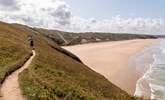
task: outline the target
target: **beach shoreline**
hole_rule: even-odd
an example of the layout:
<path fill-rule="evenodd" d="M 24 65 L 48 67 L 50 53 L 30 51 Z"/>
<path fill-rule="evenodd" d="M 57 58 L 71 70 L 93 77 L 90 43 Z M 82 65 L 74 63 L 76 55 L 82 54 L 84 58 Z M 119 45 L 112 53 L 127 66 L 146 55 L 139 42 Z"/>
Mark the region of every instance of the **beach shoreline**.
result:
<path fill-rule="evenodd" d="M 139 73 L 136 69 L 137 66 L 132 63 L 130 65 L 130 59 L 134 57 L 133 56 L 141 52 L 146 48 L 159 42 L 159 40 L 157 39 L 136 39 L 134 40 L 116 41 L 110 42 L 94 43 L 79 45 L 63 47 L 64 48 L 69 51 L 78 56 L 83 62 L 85 64 L 92 69 L 97 72 L 103 75 L 104 76 L 110 81 L 119 87 L 127 92 L 132 95 L 134 95 L 135 90 L 136 86 L 136 83 L 139 78 L 143 76 L 143 73 Z"/>
<path fill-rule="evenodd" d="M 145 83 L 142 85 L 146 88 L 142 91 L 139 91 L 139 82 L 142 82 L 143 80 L 143 78 L 146 73 L 150 68 L 150 64 L 152 64 L 154 62 L 153 53 L 154 55 L 153 51 L 153 47 L 158 44 L 158 43 L 154 45 L 152 45 L 146 48 L 140 52 L 139 52 L 135 55 L 132 56 L 130 60 L 130 64 L 128 65 L 133 66 L 135 66 L 136 70 L 136 71 L 138 74 L 138 78 L 136 82 L 136 86 L 134 94 L 136 96 L 141 96 L 146 99 L 150 99 L 151 95 L 151 91 L 149 85 L 146 83 Z"/>

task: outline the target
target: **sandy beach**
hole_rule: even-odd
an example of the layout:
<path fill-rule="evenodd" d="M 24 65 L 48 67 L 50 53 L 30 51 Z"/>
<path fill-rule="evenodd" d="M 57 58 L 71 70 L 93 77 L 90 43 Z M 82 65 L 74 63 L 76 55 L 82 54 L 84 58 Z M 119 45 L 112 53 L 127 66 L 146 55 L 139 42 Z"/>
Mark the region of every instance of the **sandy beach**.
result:
<path fill-rule="evenodd" d="M 146 40 L 141 39 L 137 39 L 135 40 L 130 40 L 122 41 L 110 42 L 94 43 L 79 45 L 64 47 L 62 47 L 66 49 L 78 56 L 83 62 L 85 64 L 90 67 L 90 68 L 103 75 L 109 80 L 116 85 L 122 89 L 126 91 L 130 94 L 133 95 L 135 90 L 137 80 L 142 76 L 136 70 L 135 66 L 129 64 L 130 58 L 134 55 L 142 51 L 147 47 L 159 42 L 159 40 L 149 39 L 144 39 Z"/>

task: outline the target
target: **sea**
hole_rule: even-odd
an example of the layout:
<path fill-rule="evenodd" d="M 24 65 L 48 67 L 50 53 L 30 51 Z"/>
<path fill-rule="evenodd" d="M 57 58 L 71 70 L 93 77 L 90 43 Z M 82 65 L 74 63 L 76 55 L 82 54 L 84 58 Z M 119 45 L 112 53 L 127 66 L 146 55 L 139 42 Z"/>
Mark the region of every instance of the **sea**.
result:
<path fill-rule="evenodd" d="M 161 100 L 165 100 L 165 40 L 161 40 L 160 42 L 156 44 L 145 48 L 145 50 L 137 54 L 132 58 L 133 60 L 132 62 L 136 65 L 136 69 L 139 74 L 141 75 L 139 79 L 136 84 L 136 89 L 134 95 L 140 97 L 147 98 L 145 99 Z"/>

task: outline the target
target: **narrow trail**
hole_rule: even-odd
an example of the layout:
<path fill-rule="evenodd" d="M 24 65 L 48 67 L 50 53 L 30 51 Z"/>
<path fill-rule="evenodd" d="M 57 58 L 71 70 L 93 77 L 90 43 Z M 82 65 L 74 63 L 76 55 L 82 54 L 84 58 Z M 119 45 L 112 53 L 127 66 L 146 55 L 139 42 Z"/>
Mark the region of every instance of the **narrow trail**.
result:
<path fill-rule="evenodd" d="M 0 100 L 24 100 L 26 99 L 22 96 L 21 91 L 19 87 L 19 84 L 18 79 L 19 73 L 21 73 L 24 69 L 29 68 L 27 67 L 31 64 L 32 60 L 35 56 L 36 55 L 34 49 L 33 52 L 32 50 L 33 54 L 27 62 L 19 69 L 14 72 L 9 76 L 7 77 L 1 87 L 2 98 Z"/>

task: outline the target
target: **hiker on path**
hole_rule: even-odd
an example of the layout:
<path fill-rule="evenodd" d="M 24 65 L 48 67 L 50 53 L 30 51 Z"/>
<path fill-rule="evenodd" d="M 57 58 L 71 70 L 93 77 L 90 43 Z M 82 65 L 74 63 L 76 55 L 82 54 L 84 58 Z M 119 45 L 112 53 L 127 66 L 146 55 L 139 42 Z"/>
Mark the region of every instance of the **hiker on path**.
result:
<path fill-rule="evenodd" d="M 32 35 L 29 35 L 28 37 L 28 41 L 31 48 L 34 50 L 34 43 Z"/>

